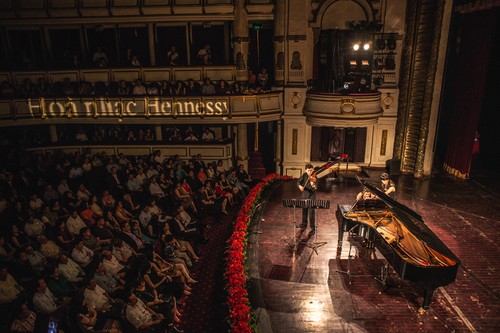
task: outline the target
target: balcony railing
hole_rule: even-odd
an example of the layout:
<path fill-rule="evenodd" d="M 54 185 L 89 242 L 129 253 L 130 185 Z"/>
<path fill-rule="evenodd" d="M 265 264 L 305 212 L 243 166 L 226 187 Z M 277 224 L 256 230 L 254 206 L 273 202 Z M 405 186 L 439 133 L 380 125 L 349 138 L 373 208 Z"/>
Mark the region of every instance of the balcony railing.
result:
<path fill-rule="evenodd" d="M 279 119 L 282 111 L 282 92 L 273 92 L 264 94 L 248 95 L 214 96 L 194 96 L 162 97 L 158 96 L 142 97 L 109 98 L 105 97 L 85 98 L 74 98 L 66 97 L 0 100 L 0 122 L 4 125 L 16 119 L 18 125 L 23 123 L 32 124 L 44 121 L 62 123 L 85 123 L 110 120 L 131 120 L 135 122 L 162 123 L 167 119 L 173 122 L 186 123 L 198 120 L 211 123 L 218 123 L 223 122 L 234 123 L 253 122 L 261 120 L 271 121 Z"/>
<path fill-rule="evenodd" d="M 310 92 L 309 92 L 307 94 L 307 102 L 304 111 L 308 124 L 314 126 L 348 126 L 352 127 L 353 125 L 364 126 L 371 124 L 376 123 L 379 117 L 383 115 L 383 110 L 381 106 L 381 94 L 377 92 L 349 94 Z"/>

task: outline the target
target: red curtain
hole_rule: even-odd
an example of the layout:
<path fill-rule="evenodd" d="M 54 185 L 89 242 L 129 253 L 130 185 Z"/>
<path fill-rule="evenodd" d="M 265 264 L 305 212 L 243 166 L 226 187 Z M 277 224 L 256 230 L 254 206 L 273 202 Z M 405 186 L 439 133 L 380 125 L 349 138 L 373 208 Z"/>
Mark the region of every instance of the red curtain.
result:
<path fill-rule="evenodd" d="M 470 167 L 473 151 L 474 140 L 479 121 L 482 102 L 484 95 L 486 79 L 495 24 L 493 11 L 483 11 L 464 15 L 458 19 L 462 19 L 460 38 L 460 47 L 456 63 L 456 79 L 454 88 L 450 127 L 450 135 L 444 162 L 444 169 L 449 173 L 462 178 L 469 178 Z"/>

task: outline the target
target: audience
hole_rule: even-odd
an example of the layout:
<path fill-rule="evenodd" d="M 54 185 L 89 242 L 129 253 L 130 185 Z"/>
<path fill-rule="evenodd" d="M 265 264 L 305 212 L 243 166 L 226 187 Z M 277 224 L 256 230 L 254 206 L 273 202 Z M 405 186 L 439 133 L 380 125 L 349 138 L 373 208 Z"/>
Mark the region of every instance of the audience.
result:
<path fill-rule="evenodd" d="M 3 81 L 0 86 L 0 97 L 7 98 L 70 97 L 98 97 L 109 96 L 113 97 L 136 96 L 188 96 L 217 95 L 222 96 L 231 95 L 254 94 L 266 93 L 271 91 L 271 81 L 266 69 L 262 68 L 257 76 L 250 69 L 247 83 L 241 86 L 239 82 L 230 83 L 219 79 L 215 85 L 208 77 L 200 81 L 189 79 L 185 81 L 179 80 L 172 82 L 165 80 L 158 82 L 144 82 L 139 78 L 132 82 L 128 82 L 124 80 L 107 82 L 90 82 L 84 81 L 74 82 L 69 78 L 49 84 L 43 77 L 39 78 L 36 85 L 28 78 L 24 80 L 22 84 L 13 84 L 7 81 Z M 96 66 L 107 67 L 107 61 L 103 57 Z"/>
<path fill-rule="evenodd" d="M 230 205 L 241 199 L 239 187 L 231 183 L 230 175 L 235 171 L 229 171 L 220 163 L 210 178 L 203 170 L 207 165 L 200 154 L 184 162 L 177 156 L 167 157 L 157 153 L 150 156 L 108 156 L 104 153 L 83 155 L 78 154 L 32 155 L 33 168 L 21 168 L 9 174 L 5 169 L 0 171 L 0 198 L 6 198 L 0 215 L 5 222 L 2 228 L 8 232 L 8 237 L 0 236 L 0 308 L 5 315 L 5 325 L 21 332 L 24 326 L 28 332 L 41 320 L 54 319 L 63 331 L 76 331 L 75 327 L 83 327 L 87 330 L 100 328 L 110 332 L 119 332 L 127 325 L 142 329 L 160 328 L 175 332 L 180 321 L 179 307 L 197 283 L 190 271 L 192 266 L 200 262 L 200 246 L 209 241 L 205 236 L 206 224 L 219 221 Z M 213 140 L 213 132 L 206 126 L 203 132 L 209 133 L 203 140 Z M 82 170 L 78 177 L 72 177 L 74 168 Z M 190 128 L 186 132 L 194 136 L 197 128 Z M 27 187 L 21 192 L 19 186 Z"/>

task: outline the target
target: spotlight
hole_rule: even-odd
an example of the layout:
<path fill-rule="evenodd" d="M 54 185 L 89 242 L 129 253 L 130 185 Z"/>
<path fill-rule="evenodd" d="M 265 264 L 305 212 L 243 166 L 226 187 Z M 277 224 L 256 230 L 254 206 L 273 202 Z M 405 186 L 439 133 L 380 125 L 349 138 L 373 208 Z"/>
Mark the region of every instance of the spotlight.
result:
<path fill-rule="evenodd" d="M 363 49 L 366 51 L 370 49 L 370 44 L 369 43 L 366 43 L 363 45 Z"/>
<path fill-rule="evenodd" d="M 353 45 L 353 47 L 354 51 L 358 51 L 360 47 L 359 43 L 357 43 Z"/>

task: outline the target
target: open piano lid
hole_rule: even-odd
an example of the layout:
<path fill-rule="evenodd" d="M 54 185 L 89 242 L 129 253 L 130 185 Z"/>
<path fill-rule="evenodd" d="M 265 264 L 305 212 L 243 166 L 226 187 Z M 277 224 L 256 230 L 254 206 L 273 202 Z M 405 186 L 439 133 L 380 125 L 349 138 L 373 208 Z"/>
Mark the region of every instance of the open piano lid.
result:
<path fill-rule="evenodd" d="M 420 240 L 433 249 L 453 260 L 460 265 L 460 261 L 451 251 L 432 231 L 425 223 L 420 215 L 404 205 L 391 198 L 382 191 L 365 180 L 358 178 L 359 183 L 360 182 L 373 193 L 388 206 L 392 209 L 394 213 L 408 229 L 410 231 Z"/>

